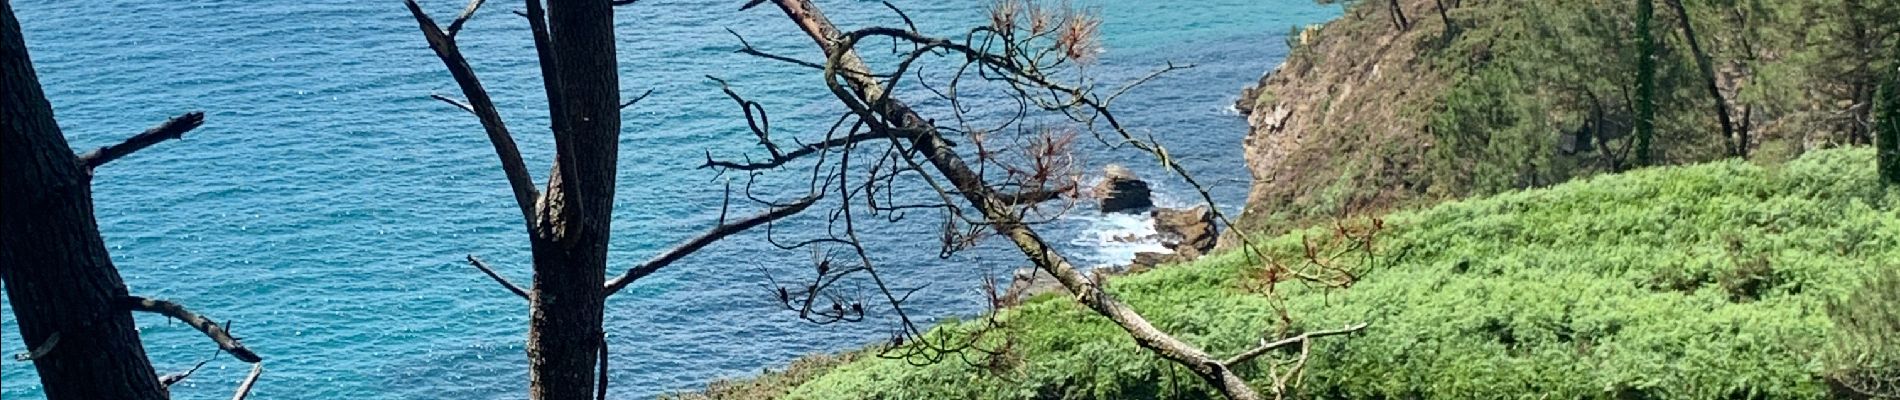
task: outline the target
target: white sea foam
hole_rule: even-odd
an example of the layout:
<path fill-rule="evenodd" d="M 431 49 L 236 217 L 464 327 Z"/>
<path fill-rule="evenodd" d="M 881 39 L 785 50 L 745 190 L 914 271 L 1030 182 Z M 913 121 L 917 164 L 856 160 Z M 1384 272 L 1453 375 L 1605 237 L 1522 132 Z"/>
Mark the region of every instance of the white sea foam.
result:
<path fill-rule="evenodd" d="M 1082 227 L 1069 244 L 1091 250 L 1078 253 L 1091 267 L 1099 267 L 1125 264 L 1132 260 L 1137 252 L 1172 252 L 1158 241 L 1152 220 L 1148 215 L 1119 213 L 1099 214 L 1090 212 L 1072 217 L 1082 222 Z"/>

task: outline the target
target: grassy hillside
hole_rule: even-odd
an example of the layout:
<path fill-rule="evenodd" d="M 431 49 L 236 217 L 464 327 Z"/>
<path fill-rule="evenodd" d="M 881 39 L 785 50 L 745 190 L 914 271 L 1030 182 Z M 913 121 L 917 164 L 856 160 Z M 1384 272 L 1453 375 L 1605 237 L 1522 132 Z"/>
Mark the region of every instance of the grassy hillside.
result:
<path fill-rule="evenodd" d="M 1784 165 L 1765 167 L 1738 161 L 1641 170 L 1388 215 L 1373 265 L 1356 265 L 1363 278 L 1348 290 L 1320 290 L 1282 283 L 1278 302 L 1254 290 L 1258 268 L 1231 252 L 1112 281 L 1112 291 L 1133 304 L 1160 327 L 1217 354 L 1233 354 L 1275 329 L 1281 307 L 1292 317 L 1294 331 L 1329 328 L 1363 320 L 1372 326 L 1355 336 L 1329 338 L 1316 345 L 1300 394 L 1320 398 L 1824 398 L 1834 391 L 1826 377 L 1839 375 L 1843 349 L 1896 348 L 1883 332 L 1855 338 L 1836 321 L 1844 309 L 1829 306 L 1854 296 L 1894 298 L 1896 278 L 1873 290 L 1872 276 L 1893 276 L 1900 263 L 1900 191 L 1876 184 L 1872 152 L 1866 149 L 1816 151 Z M 712 397 L 787 393 L 797 399 L 1036 398 L 1206 398 L 1212 396 L 1197 379 L 1140 349 L 1113 325 L 1062 296 L 1052 295 L 1005 312 L 1013 352 L 1000 363 L 947 361 L 916 367 L 903 360 L 860 357 L 817 373 L 805 368 L 795 379 L 769 378 L 785 386 L 709 393 Z M 1277 258 L 1296 257 L 1303 231 L 1266 239 Z M 1893 306 L 1858 304 L 1893 322 Z"/>
<path fill-rule="evenodd" d="M 1417 204 L 1555 184 L 1582 177 L 1640 167 L 1634 148 L 1638 120 L 1654 123 L 1654 166 L 1696 163 L 1737 156 L 1768 161 L 1787 160 L 1809 150 L 1871 142 L 1869 105 L 1879 76 L 1893 71 L 1900 29 L 1900 2 L 1853 0 L 1680 0 L 1460 1 L 1398 0 L 1411 25 L 1398 28 L 1386 1 L 1356 1 L 1339 20 L 1295 34 L 1289 59 L 1252 90 L 1248 163 L 1256 179 L 1241 225 L 1251 229 L 1283 229 L 1350 210 Z M 1647 31 L 1656 42 L 1647 52 L 1640 44 L 1638 3 L 1654 5 Z M 1654 93 L 1645 100 L 1639 83 L 1640 60 L 1654 60 Z M 1653 118 L 1639 119 L 1641 104 L 1653 104 Z M 1721 115 L 1727 114 L 1733 134 L 1724 136 Z M 1719 92 L 1725 112 L 1719 112 L 1711 86 Z M 1686 20 L 1670 5 L 1681 3 Z M 1683 27 L 1693 28 L 1693 43 Z"/>

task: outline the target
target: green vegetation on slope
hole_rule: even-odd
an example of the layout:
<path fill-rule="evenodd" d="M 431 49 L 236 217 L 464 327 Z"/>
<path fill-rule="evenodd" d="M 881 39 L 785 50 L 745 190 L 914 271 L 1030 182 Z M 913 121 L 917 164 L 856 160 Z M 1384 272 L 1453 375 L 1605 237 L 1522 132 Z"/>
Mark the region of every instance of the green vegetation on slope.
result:
<path fill-rule="evenodd" d="M 1738 161 L 1642 170 L 1390 215 L 1378 249 L 1386 263 L 1359 266 L 1364 278 L 1349 289 L 1325 291 L 1282 283 L 1279 304 L 1246 288 L 1259 269 L 1232 252 L 1112 281 L 1112 290 L 1161 327 L 1216 354 L 1233 354 L 1275 330 L 1281 306 L 1293 317 L 1295 332 L 1369 321 L 1372 326 L 1356 336 L 1327 338 L 1316 344 L 1299 393 L 1308 398 L 1492 398 L 1496 397 L 1603 398 L 1822 398 L 1832 393 L 1826 377 L 1845 369 L 1826 349 L 1869 348 L 1850 340 L 1884 340 L 1885 334 L 1842 335 L 1829 309 L 1890 309 L 1899 305 L 1845 304 L 1841 300 L 1895 289 L 1865 287 L 1871 276 L 1894 275 L 1900 259 L 1900 191 L 1877 184 L 1872 150 L 1862 148 L 1814 152 L 1782 166 L 1765 167 Z M 867 356 L 793 387 L 790 399 L 1033 398 L 1211 398 L 1199 379 L 1140 349 L 1114 325 L 1056 294 L 1004 312 L 1013 352 L 1004 363 L 945 361 L 925 366 Z M 1293 257 L 1309 230 L 1266 239 L 1278 257 Z M 1894 376 L 1891 371 L 1861 371 L 1858 376 Z"/>
<path fill-rule="evenodd" d="M 1262 80 L 1254 106 L 1248 159 L 1257 181 L 1240 225 L 1250 229 L 1283 229 L 1350 210 L 1414 204 L 1543 186 L 1639 166 L 1696 163 L 1737 156 L 1766 161 L 1787 160 L 1813 149 L 1872 143 L 1870 102 L 1900 43 L 1900 2 L 1851 0 L 1674 0 L 1460 1 L 1399 0 L 1408 15 L 1439 17 L 1414 19 L 1412 28 L 1401 31 L 1389 24 L 1388 1 L 1357 2 L 1339 19 L 1302 35 L 1284 66 Z M 1641 161 L 1641 131 L 1651 131 L 1652 162 Z M 1685 34 L 1685 24 L 1695 32 L 1695 47 Z M 1721 115 L 1732 121 L 1726 135 Z M 1706 71 L 1694 50 L 1706 57 Z"/>

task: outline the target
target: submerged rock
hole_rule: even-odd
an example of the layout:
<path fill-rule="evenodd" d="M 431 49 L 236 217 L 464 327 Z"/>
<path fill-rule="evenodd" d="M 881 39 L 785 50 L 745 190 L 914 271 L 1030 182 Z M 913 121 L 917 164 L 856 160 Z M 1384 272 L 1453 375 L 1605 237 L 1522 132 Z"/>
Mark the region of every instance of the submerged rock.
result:
<path fill-rule="evenodd" d="M 1104 179 L 1094 188 L 1093 194 L 1099 199 L 1099 210 L 1104 213 L 1113 213 L 1117 212 L 1130 213 L 1147 210 L 1153 207 L 1152 194 L 1148 183 L 1135 176 L 1133 172 L 1122 166 L 1112 164 L 1105 167 Z"/>

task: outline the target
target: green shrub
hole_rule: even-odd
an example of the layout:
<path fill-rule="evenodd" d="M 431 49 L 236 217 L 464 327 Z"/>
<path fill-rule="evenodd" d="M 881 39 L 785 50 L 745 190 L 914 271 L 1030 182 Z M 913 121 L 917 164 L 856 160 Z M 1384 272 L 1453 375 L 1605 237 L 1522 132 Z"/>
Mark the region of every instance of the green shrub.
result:
<path fill-rule="evenodd" d="M 1293 317 L 1292 331 L 1323 329 L 1361 321 L 1373 324 L 1364 333 L 1318 341 L 1298 395 L 1315 398 L 1819 398 L 1829 396 L 1828 376 L 1842 371 L 1825 350 L 1843 337 L 1827 306 L 1860 292 L 1870 276 L 1891 275 L 1900 258 L 1900 192 L 1875 185 L 1873 152 L 1865 148 L 1813 152 L 1784 166 L 1764 167 L 1737 161 L 1644 170 L 1390 215 L 1380 249 L 1388 263 L 1359 266 L 1364 278 L 1348 290 L 1324 290 L 1282 283 L 1276 300 L 1242 288 L 1259 269 L 1234 253 L 1212 255 L 1197 262 L 1113 280 L 1110 289 L 1168 332 L 1217 354 L 1233 354 L 1275 331 L 1282 308 Z M 1119 328 L 1061 296 L 1046 296 L 1004 313 L 1017 363 L 1001 370 L 954 360 L 916 367 L 902 360 L 864 358 L 838 367 L 791 390 L 789 399 L 967 399 L 1214 398 L 1193 375 L 1140 349 Z M 1262 240 L 1276 257 L 1291 257 L 1298 251 L 1301 232 Z M 1247 371 L 1261 389 L 1266 373 Z"/>

